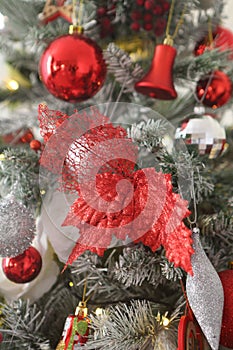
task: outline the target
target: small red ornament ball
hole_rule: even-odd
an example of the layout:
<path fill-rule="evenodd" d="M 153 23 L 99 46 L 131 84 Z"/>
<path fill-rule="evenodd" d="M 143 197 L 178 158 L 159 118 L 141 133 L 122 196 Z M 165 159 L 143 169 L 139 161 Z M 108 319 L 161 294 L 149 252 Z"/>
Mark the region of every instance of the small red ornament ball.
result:
<path fill-rule="evenodd" d="M 32 140 L 30 143 L 30 148 L 36 151 L 40 150 L 41 148 L 41 142 L 40 141 L 35 139 L 36 140 Z"/>
<path fill-rule="evenodd" d="M 4 258 L 2 261 L 2 268 L 4 273 L 9 280 L 16 283 L 27 283 L 35 279 L 38 275 L 41 269 L 42 265 L 42 259 L 40 253 L 32 246 L 27 249 L 21 254 L 17 256 L 10 258 Z"/>
<path fill-rule="evenodd" d="M 91 39 L 81 35 L 75 34 L 71 35 L 64 35 L 51 42 L 42 55 L 39 66 L 40 76 L 42 81 L 50 93 L 63 100 L 71 102 L 80 102 L 88 99 L 94 96 L 99 91 L 103 84 L 106 76 L 106 67 L 101 48 Z"/>
<path fill-rule="evenodd" d="M 232 88 L 232 83 L 228 76 L 223 72 L 219 71 L 215 71 L 209 74 L 211 75 L 199 80 L 197 84 L 196 91 L 197 96 L 202 103 L 206 106 L 211 107 L 215 109 L 224 105 L 231 98 Z"/>
<path fill-rule="evenodd" d="M 223 286 L 224 292 L 224 305 L 222 323 L 221 333 L 220 340 L 220 344 L 228 348 L 233 348 L 233 270 L 227 270 L 219 273 L 219 276 L 221 280 Z"/>

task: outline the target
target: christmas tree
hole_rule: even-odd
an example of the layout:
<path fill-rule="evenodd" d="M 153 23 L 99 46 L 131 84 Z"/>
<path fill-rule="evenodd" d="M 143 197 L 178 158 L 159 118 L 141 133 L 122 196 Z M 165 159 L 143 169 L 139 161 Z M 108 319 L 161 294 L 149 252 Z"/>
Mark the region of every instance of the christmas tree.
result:
<path fill-rule="evenodd" d="M 0 0 L 0 11 L 3 22 L 0 45 L 4 77 L 0 89 L 1 108 L 0 127 L 0 291 L 1 301 L 0 349 L 67 349 L 137 350 L 233 349 L 233 269 L 233 225 L 232 158 L 233 150 L 232 123 L 226 117 L 232 106 L 233 58 L 233 33 L 222 25 L 225 2 L 221 0 L 110 0 L 106 1 L 58 0 Z"/>

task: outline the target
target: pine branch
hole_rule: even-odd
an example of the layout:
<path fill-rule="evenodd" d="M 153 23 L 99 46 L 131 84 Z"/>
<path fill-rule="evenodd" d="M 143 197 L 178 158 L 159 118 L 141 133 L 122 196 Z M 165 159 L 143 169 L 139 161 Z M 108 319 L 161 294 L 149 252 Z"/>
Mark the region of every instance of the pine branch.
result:
<path fill-rule="evenodd" d="M 1 155 L 0 166 L 0 190 L 1 188 L 0 196 L 4 197 L 8 194 L 13 193 L 15 198 L 23 202 L 26 206 L 31 205 L 37 207 L 40 202 L 39 175 L 39 159 L 37 154 L 29 149 L 11 148 L 3 151 Z"/>
<path fill-rule="evenodd" d="M 161 268 L 161 272 L 166 278 L 167 279 L 176 282 L 177 280 L 181 280 L 183 278 L 184 274 L 183 270 L 179 268 L 175 268 L 173 263 L 171 263 L 164 257 L 163 256 L 161 263 L 160 261 Z"/>
<path fill-rule="evenodd" d="M 150 119 L 146 122 L 142 121 L 138 123 L 134 123 L 127 131 L 128 131 L 128 136 L 140 146 L 142 147 L 146 147 L 149 151 L 153 152 L 157 149 L 161 148 L 162 146 L 162 141 L 164 136 L 167 131 L 168 127 L 168 124 L 166 120 L 161 120 L 163 119 L 154 120 Z"/>
<path fill-rule="evenodd" d="M 129 248 L 124 248 L 122 253 L 119 257 L 119 261 L 117 261 L 113 270 L 114 278 L 120 282 L 127 287 L 134 286 L 141 286 L 145 280 L 156 288 L 161 282 L 161 273 L 160 264 L 161 258 L 157 255 L 146 249 L 142 246 L 137 246 Z"/>
<path fill-rule="evenodd" d="M 155 316 L 149 303 L 145 301 L 132 301 L 129 306 L 124 304 L 105 310 L 102 316 L 92 317 L 91 327 L 94 332 L 94 337 L 87 342 L 87 349 L 118 350 L 133 350 L 142 349 L 149 350 L 153 348 L 160 350 L 171 350 L 176 349 L 176 340 L 177 336 L 176 329 L 180 306 L 172 314 L 168 316 L 170 320 L 169 324 L 166 328 L 163 324 L 163 318 L 159 313 Z"/>
<path fill-rule="evenodd" d="M 197 203 L 200 203 L 205 198 L 214 190 L 214 186 L 210 177 L 209 170 L 199 158 L 199 157 L 191 153 L 181 151 L 174 154 L 170 154 L 166 151 L 162 151 L 158 156 L 159 161 L 162 168 L 165 173 L 171 173 L 174 181 L 174 186 L 181 191 L 185 198 L 193 199 L 193 186 L 194 188 L 195 198 Z"/>
<path fill-rule="evenodd" d="M 124 93 L 134 91 L 134 84 L 143 76 L 143 71 L 139 64 L 133 63 L 129 55 L 125 52 L 119 48 L 113 43 L 108 45 L 107 50 L 104 50 L 104 56 L 106 63 L 108 67 L 108 72 L 113 74 L 117 82 L 119 82 L 124 88 Z"/>
<path fill-rule="evenodd" d="M 212 71 L 217 70 L 229 71 L 229 73 L 231 68 L 232 70 L 232 65 L 231 61 L 227 59 L 230 53 L 228 50 L 224 51 L 220 51 L 216 49 L 206 51 L 201 55 L 197 56 L 185 57 L 187 58 L 177 60 L 177 62 L 174 67 L 174 77 L 177 79 L 184 79 L 190 81 L 197 81 L 202 76 Z M 233 78 L 231 75 L 229 78 Z"/>
<path fill-rule="evenodd" d="M 3 344 L 6 350 L 14 349 L 15 350 L 50 350 L 49 341 L 41 335 L 40 331 L 44 318 L 38 310 L 35 304 L 31 306 L 29 305 L 29 301 L 23 301 L 19 299 L 19 300 L 13 303 L 13 305 L 2 305 L 2 315 L 4 318 L 4 322 L 3 326 L 0 330 L 3 334 Z"/>
<path fill-rule="evenodd" d="M 209 258 L 215 267 L 218 271 L 223 270 L 227 268 L 229 263 L 233 258 L 233 248 L 232 250 L 233 242 L 233 228 L 232 209 L 227 212 L 222 212 L 212 215 L 206 215 L 199 218 L 199 225 L 201 229 L 202 233 L 202 242 L 206 252 Z"/>

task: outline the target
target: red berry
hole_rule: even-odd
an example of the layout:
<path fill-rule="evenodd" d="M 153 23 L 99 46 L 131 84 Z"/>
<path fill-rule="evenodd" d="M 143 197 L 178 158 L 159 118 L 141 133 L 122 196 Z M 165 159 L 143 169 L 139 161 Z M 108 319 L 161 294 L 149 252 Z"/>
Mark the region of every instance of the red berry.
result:
<path fill-rule="evenodd" d="M 170 5 L 169 2 L 165 1 L 162 5 L 164 11 L 166 12 L 170 9 Z"/>
<path fill-rule="evenodd" d="M 163 13 L 163 10 L 161 6 L 159 5 L 155 5 L 153 9 L 153 14 L 159 16 Z"/>
<path fill-rule="evenodd" d="M 151 22 L 153 18 L 153 15 L 152 14 L 148 12 L 149 13 L 147 13 L 143 16 L 143 20 L 146 22 Z"/>
<path fill-rule="evenodd" d="M 104 7 L 101 7 L 97 9 L 97 16 L 101 17 L 105 15 L 107 11 L 108 10 Z"/>
<path fill-rule="evenodd" d="M 136 21 L 142 18 L 142 14 L 139 10 L 135 10 L 131 12 L 130 16 L 132 20 Z"/>
<path fill-rule="evenodd" d="M 154 7 L 154 1 L 152 0 L 146 0 L 144 4 L 145 9 L 148 10 L 152 10 Z"/>
<path fill-rule="evenodd" d="M 104 38 L 112 34 L 113 32 L 113 27 L 111 22 L 109 18 L 105 16 L 105 17 L 102 18 L 100 23 L 101 23 L 100 37 L 103 38 Z"/>
<path fill-rule="evenodd" d="M 105 17 L 101 19 L 101 24 L 104 29 L 107 29 L 111 27 L 111 22 L 109 18 L 107 17 Z"/>
<path fill-rule="evenodd" d="M 134 31 L 139 31 L 140 27 L 140 24 L 137 22 L 133 22 L 131 25 L 131 29 Z"/>
<path fill-rule="evenodd" d="M 164 31 L 166 24 L 166 20 L 163 18 L 158 18 L 155 25 L 155 29 L 154 31 L 156 36 L 161 36 L 164 32 Z"/>
<path fill-rule="evenodd" d="M 144 0 L 137 0 L 136 3 L 138 6 L 143 6 L 144 4 Z"/>
<path fill-rule="evenodd" d="M 30 143 L 30 148 L 36 151 L 38 151 L 41 147 L 41 142 L 38 140 L 32 140 Z"/>
<path fill-rule="evenodd" d="M 27 130 L 25 134 L 20 138 L 20 141 L 24 143 L 28 143 L 33 139 L 33 135 L 31 131 L 29 130 Z"/>
<path fill-rule="evenodd" d="M 152 23 L 148 22 L 149 23 L 144 23 L 143 28 L 147 31 L 148 31 L 152 30 L 153 26 Z"/>

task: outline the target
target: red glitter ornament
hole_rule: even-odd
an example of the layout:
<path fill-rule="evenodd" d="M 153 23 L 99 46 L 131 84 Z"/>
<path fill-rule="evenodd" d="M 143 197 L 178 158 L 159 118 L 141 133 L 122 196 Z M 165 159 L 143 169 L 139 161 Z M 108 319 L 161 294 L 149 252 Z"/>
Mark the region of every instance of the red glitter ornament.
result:
<path fill-rule="evenodd" d="M 74 34 L 76 35 L 64 35 L 51 42 L 42 55 L 40 62 L 40 75 L 43 82 L 47 89 L 56 97 L 71 102 L 80 102 L 88 99 L 94 96 L 101 88 L 104 82 L 106 74 L 106 67 L 100 47 L 92 40 L 84 36 Z"/>
<path fill-rule="evenodd" d="M 233 348 L 233 270 L 227 270 L 219 273 L 219 276 L 221 280 L 223 286 L 224 292 L 224 305 L 222 323 L 221 333 L 220 340 L 220 344 L 228 348 Z"/>
<path fill-rule="evenodd" d="M 134 171 L 137 157 L 137 148 L 122 127 L 112 125 L 107 117 L 103 116 L 98 110 L 92 108 L 88 113 L 82 111 L 71 116 L 68 124 L 64 121 L 56 133 L 56 121 L 66 117 L 57 111 L 50 111 L 42 104 L 39 109 L 39 117 L 43 137 L 49 140 L 49 147 L 45 147 L 41 160 L 41 165 L 59 176 L 64 192 L 68 189 L 77 192 L 78 198 L 71 207 L 62 226 L 74 226 L 80 228 L 79 237 L 68 261 L 69 265 L 86 250 L 102 255 L 112 242 L 113 235 L 122 241 L 128 237 L 136 243 L 141 242 L 149 247 L 154 251 L 162 245 L 165 249 L 167 258 L 176 266 L 180 266 L 188 272 L 193 273 L 190 259 L 193 254 L 191 232 L 181 221 L 191 213 L 187 208 L 187 202 L 172 190 L 171 175 L 156 172 L 154 168 L 146 168 Z M 75 139 L 70 147 L 71 135 L 75 128 Z M 59 147 L 62 138 L 63 148 Z M 87 131 L 83 133 L 83 124 Z M 65 165 L 69 168 L 66 173 Z"/>
<path fill-rule="evenodd" d="M 10 258 L 4 258 L 2 261 L 2 268 L 4 273 L 9 280 L 15 283 L 27 283 L 35 279 L 38 275 L 41 269 L 42 265 L 42 259 L 40 253 L 32 246 L 27 249 L 21 254 L 17 256 Z"/>
<path fill-rule="evenodd" d="M 203 78 L 199 80 L 197 84 L 196 91 L 197 96 L 202 103 L 206 106 L 211 107 L 215 109 L 222 106 L 229 101 L 231 97 L 232 89 L 232 83 L 228 76 L 223 72 L 219 71 L 215 71 L 211 73 L 210 72 L 209 76 Z"/>

